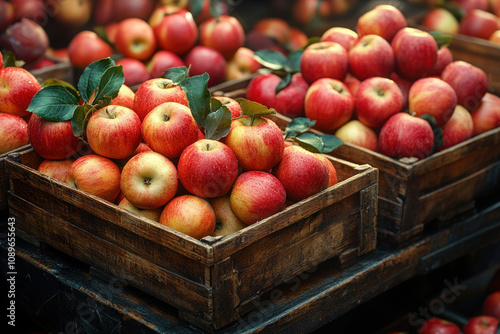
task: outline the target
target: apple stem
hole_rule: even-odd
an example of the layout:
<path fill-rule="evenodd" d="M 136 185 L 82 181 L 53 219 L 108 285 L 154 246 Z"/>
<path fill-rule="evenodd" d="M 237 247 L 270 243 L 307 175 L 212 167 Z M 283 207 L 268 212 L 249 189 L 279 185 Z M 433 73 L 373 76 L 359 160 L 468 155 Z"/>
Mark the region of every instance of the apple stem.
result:
<path fill-rule="evenodd" d="M 109 108 L 106 108 L 106 113 L 110 118 L 115 119 L 116 117 L 116 115 L 114 111 L 115 109 L 114 106 L 110 112 Z"/>
<path fill-rule="evenodd" d="M 170 118 L 169 115 L 164 115 L 164 121 L 167 122 L 168 122 Z"/>
<path fill-rule="evenodd" d="M 145 178 L 144 180 L 144 184 L 148 186 L 152 185 L 151 184 L 151 179 L 149 178 Z"/>
<path fill-rule="evenodd" d="M 250 126 L 253 126 L 255 119 L 255 115 L 252 115 L 251 117 L 251 121 Z"/>

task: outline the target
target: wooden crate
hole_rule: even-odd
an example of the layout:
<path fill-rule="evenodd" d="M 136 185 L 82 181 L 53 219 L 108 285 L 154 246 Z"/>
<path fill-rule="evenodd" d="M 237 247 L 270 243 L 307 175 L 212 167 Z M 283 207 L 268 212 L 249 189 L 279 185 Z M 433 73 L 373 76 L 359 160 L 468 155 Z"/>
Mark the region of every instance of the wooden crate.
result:
<path fill-rule="evenodd" d="M 54 78 L 65 81 L 72 84 L 76 84 L 74 82 L 73 67 L 69 62 L 63 62 L 59 61 L 53 65 L 42 69 L 32 70 L 30 71 L 40 83 L 43 83 L 45 80 Z"/>
<path fill-rule="evenodd" d="M 368 165 L 358 165 L 328 156 L 336 167 L 339 178 L 338 184 L 293 205 L 274 215 L 225 238 L 207 237 L 199 241 L 121 208 L 113 204 L 78 190 L 36 171 L 41 158 L 31 149 L 7 156 L 6 165 L 10 180 L 9 207 L 12 216 L 16 218 L 16 232 L 19 237 L 35 244 L 48 245 L 114 276 L 119 278 L 178 309 L 180 318 L 207 331 L 219 329 L 235 321 L 242 315 L 255 308 L 258 300 L 263 293 L 328 260 L 334 265 L 345 265 L 376 247 L 376 226 L 378 181 L 378 170 Z"/>
<path fill-rule="evenodd" d="M 5 161 L 8 155 L 8 154 L 18 152 L 24 151 L 30 147 L 30 144 L 22 147 L 0 155 L 0 217 L 6 214 L 8 210 L 7 192 L 9 188 L 9 183 L 7 175 L 5 169 Z"/>

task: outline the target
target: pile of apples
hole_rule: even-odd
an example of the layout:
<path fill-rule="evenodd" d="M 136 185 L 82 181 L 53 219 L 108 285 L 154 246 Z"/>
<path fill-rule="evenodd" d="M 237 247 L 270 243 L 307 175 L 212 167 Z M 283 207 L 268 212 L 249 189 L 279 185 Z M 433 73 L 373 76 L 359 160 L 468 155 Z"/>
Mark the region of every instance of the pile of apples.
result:
<path fill-rule="evenodd" d="M 488 40 L 496 44 L 500 44 L 500 0 L 458 0 L 444 1 L 428 0 L 427 5 L 435 7 L 425 14 L 421 24 L 430 29 L 452 34 L 459 34 Z"/>
<path fill-rule="evenodd" d="M 208 74 L 188 77 L 185 66 L 173 75 L 178 81 L 168 78 L 154 78 L 142 83 L 136 93 L 117 89 L 125 82 L 120 69 L 109 57 L 91 64 L 83 73 L 79 83 L 80 99 L 75 99 L 75 89 L 62 85 L 47 85 L 34 96 L 28 109 L 33 112 L 28 124 L 32 147 L 44 160 L 37 170 L 80 190 L 96 196 L 198 239 L 208 236 L 225 236 L 277 213 L 292 203 L 300 201 L 337 183 L 337 174 L 333 164 L 326 156 L 312 152 L 286 141 L 281 129 L 271 120 L 263 116 L 274 111 L 248 100 L 236 100 L 226 97 L 212 97 L 208 90 Z M 108 105 L 104 101 L 112 97 Z"/>
<path fill-rule="evenodd" d="M 474 136 L 500 126 L 500 98 L 488 92 L 488 77 L 483 70 L 467 62 L 454 60 L 446 44 L 439 47 L 439 39 L 449 40 L 450 36 L 434 35 L 422 30 L 408 27 L 406 19 L 398 9 L 391 5 L 378 5 L 358 18 L 356 31 L 342 27 L 333 27 L 325 31 L 318 41 L 311 43 L 304 49 L 300 58 L 300 70 L 293 73 L 287 86 L 278 90 L 282 79 L 275 73 L 260 73 L 250 81 L 246 91 L 246 98 L 266 105 L 289 117 L 304 116 L 316 122 L 315 128 L 326 133 L 332 133 L 344 142 L 360 146 L 394 158 L 422 159 L 437 151 L 453 146 Z"/>

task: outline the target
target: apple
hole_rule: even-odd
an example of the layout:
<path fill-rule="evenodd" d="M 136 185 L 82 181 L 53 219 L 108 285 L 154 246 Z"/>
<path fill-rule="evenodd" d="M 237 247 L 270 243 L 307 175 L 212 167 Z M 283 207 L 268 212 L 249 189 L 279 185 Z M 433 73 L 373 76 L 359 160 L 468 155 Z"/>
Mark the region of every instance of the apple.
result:
<path fill-rule="evenodd" d="M 484 10 L 474 9 L 467 12 L 466 14 L 460 22 L 460 26 L 459 33 L 464 35 L 469 36 L 480 38 L 488 40 L 493 33 L 500 28 L 499 18 L 494 14 Z"/>
<path fill-rule="evenodd" d="M 113 99 L 112 100 L 110 104 L 113 105 L 117 105 L 121 106 L 126 107 L 133 110 L 134 106 L 135 93 L 134 92 L 130 87 L 124 84 L 123 83 L 119 90 L 118 95 Z"/>
<path fill-rule="evenodd" d="M 114 0 L 95 0 L 95 4 L 93 8 L 92 18 L 94 23 L 99 26 L 106 26 L 111 23 L 114 23 Z"/>
<path fill-rule="evenodd" d="M 52 122 L 45 120 L 36 114 L 32 114 L 28 122 L 28 128 L 31 145 L 36 152 L 43 158 L 53 160 L 60 160 L 67 159 L 81 150 L 84 146 L 84 142 L 77 137 L 75 137 L 72 130 L 71 121 Z"/>
<path fill-rule="evenodd" d="M 465 325 L 463 329 L 463 334 L 496 334 L 497 332 L 499 320 L 493 317 L 484 315 L 476 316 L 470 318 Z"/>
<path fill-rule="evenodd" d="M 257 75 L 250 80 L 245 93 L 245 97 L 249 100 L 257 102 L 275 110 L 281 114 L 291 118 L 299 117 L 304 115 L 304 104 L 305 98 L 309 85 L 305 80 L 300 72 L 293 74 L 288 85 L 276 94 L 276 89 L 281 81 L 280 76 L 270 73 L 263 73 Z"/>
<path fill-rule="evenodd" d="M 214 211 L 209 202 L 202 198 L 192 195 L 182 195 L 173 199 L 167 204 L 162 212 L 160 219 L 160 224 L 161 224 L 199 240 L 206 236 L 211 236 L 215 229 L 216 223 L 216 216 Z"/>
<path fill-rule="evenodd" d="M 489 41 L 496 44 L 500 44 L 500 29 L 496 31 L 490 36 Z"/>
<path fill-rule="evenodd" d="M 11 114 L 0 112 L 0 136 L 2 139 L 0 142 L 0 155 L 29 144 L 29 138 L 28 127 L 27 123 L 24 119 L 19 116 Z"/>
<path fill-rule="evenodd" d="M 384 124 L 381 129 L 379 135 L 379 148 L 381 153 L 390 157 L 395 158 L 405 157 L 408 158 L 414 157 L 420 159 L 427 157 L 432 153 L 434 142 L 434 134 L 432 128 L 428 122 L 421 118 L 415 117 L 403 112 L 399 112 L 390 117 Z"/>
<path fill-rule="evenodd" d="M 318 157 L 323 160 L 324 164 L 327 166 L 328 176 L 328 183 L 327 187 L 330 187 L 338 183 L 339 180 L 335 166 L 334 166 L 332 161 L 323 154 L 319 154 Z"/>
<path fill-rule="evenodd" d="M 356 23 L 356 28 L 357 32 L 360 37 L 365 35 L 372 34 L 378 35 L 390 42 L 398 31 L 408 26 L 406 19 L 400 10 L 394 6 L 386 4 L 376 6 L 359 17 Z"/>
<path fill-rule="evenodd" d="M 174 67 L 180 67 L 184 66 L 184 61 L 176 54 L 170 51 L 162 50 L 157 50 L 146 64 L 146 68 L 149 73 L 151 78 L 160 78 L 164 73 L 167 69 Z"/>
<path fill-rule="evenodd" d="M 443 126 L 451 117 L 457 104 L 457 95 L 454 88 L 444 80 L 436 77 L 425 77 L 414 82 L 409 91 L 409 112 L 415 116 L 420 116 L 427 114 L 433 116 L 438 126 Z"/>
<path fill-rule="evenodd" d="M 398 75 L 396 72 L 393 72 L 390 77 L 398 86 L 400 89 L 403 95 L 403 102 L 402 111 L 405 111 L 408 107 L 409 103 L 408 99 L 409 91 L 413 83 L 413 81 L 407 80 Z"/>
<path fill-rule="evenodd" d="M 355 45 L 350 50 L 348 54 L 349 60 L 349 72 L 359 79 L 364 80 L 371 77 L 389 77 L 394 70 L 395 65 L 394 52 L 390 44 L 385 39 L 380 36 L 372 34 L 361 36 Z"/>
<path fill-rule="evenodd" d="M 438 50 L 437 54 L 437 58 L 435 63 L 432 69 L 428 72 L 427 76 L 436 76 L 440 77 L 444 69 L 449 64 L 454 61 L 454 58 L 452 53 L 448 47 L 447 46 L 443 46 Z"/>
<path fill-rule="evenodd" d="M 289 38 L 288 43 L 284 46 L 286 47 L 284 48 L 290 52 L 295 51 L 301 49 L 307 45 L 309 40 L 308 36 L 303 31 L 298 28 L 294 27 L 290 27 Z"/>
<path fill-rule="evenodd" d="M 97 154 L 112 159 L 123 159 L 129 157 L 136 149 L 141 141 L 141 122 L 138 115 L 131 109 L 116 105 L 109 105 L 94 112 L 89 119 L 86 128 L 86 137 L 91 149 Z"/>
<path fill-rule="evenodd" d="M 114 41 L 114 45 L 118 51 L 126 57 L 128 57 L 143 61 L 150 59 L 155 52 L 157 47 L 156 42 L 155 35 L 151 26 L 144 20 L 137 18 L 129 18 L 123 20 L 118 24 Z"/>
<path fill-rule="evenodd" d="M 184 58 L 185 65 L 190 68 L 189 76 L 194 76 L 206 73 L 209 75 L 208 87 L 218 84 L 224 81 L 226 77 L 227 61 L 221 53 L 213 48 L 201 45 L 197 45 L 192 48 Z"/>
<path fill-rule="evenodd" d="M 484 301 L 482 305 L 482 313 L 485 315 L 495 317 L 496 319 L 500 319 L 500 291 L 496 291 L 488 295 Z"/>
<path fill-rule="evenodd" d="M 279 180 L 273 175 L 267 172 L 259 171 L 248 171 L 239 175 L 234 184 L 229 198 L 231 210 L 244 224 L 251 225 L 261 220 L 269 217 L 277 213 L 283 209 L 286 201 L 286 190 Z"/>
<path fill-rule="evenodd" d="M 316 20 L 321 19 L 325 19 L 331 16 L 332 10 L 330 0 L 295 0 L 292 5 L 292 16 L 294 20 L 298 23 L 303 25 L 312 23 Z"/>
<path fill-rule="evenodd" d="M 350 91 L 353 96 L 356 94 L 357 89 L 359 86 L 361 82 L 360 80 L 350 73 L 348 72 L 343 82 L 348 87 Z"/>
<path fill-rule="evenodd" d="M 163 50 L 171 51 L 179 55 L 183 55 L 193 48 L 196 44 L 198 39 L 198 27 L 191 13 L 185 9 L 165 6 L 161 6 L 156 8 L 150 16 L 149 23 L 153 28 L 155 35 L 157 39 L 158 47 Z"/>
<path fill-rule="evenodd" d="M 7 113 L 23 117 L 28 116 L 30 113 L 27 109 L 33 97 L 41 88 L 40 84 L 34 76 L 28 71 L 19 67 L 8 67 L 0 69 L 0 108 L 1 112 Z"/>
<path fill-rule="evenodd" d="M 252 30 L 260 33 L 273 39 L 277 41 L 280 46 L 284 46 L 288 43 L 290 31 L 290 25 L 284 20 L 280 18 L 274 17 L 265 17 L 261 18 L 253 25 Z"/>
<path fill-rule="evenodd" d="M 68 55 L 72 65 L 78 68 L 83 69 L 95 61 L 112 56 L 114 52 L 111 46 L 99 37 L 95 32 L 87 30 L 83 30 L 72 38 L 68 46 Z"/>
<path fill-rule="evenodd" d="M 331 9 L 332 11 L 331 15 L 334 17 L 338 17 L 346 15 L 349 11 L 350 10 L 356 6 L 358 2 L 357 0 L 330 0 Z"/>
<path fill-rule="evenodd" d="M 128 86 L 132 86 L 139 85 L 150 79 L 151 77 L 147 69 L 145 64 L 141 61 L 134 58 L 126 57 L 117 60 L 115 65 L 121 65 L 123 69 L 124 78 L 125 78 L 124 84 Z"/>
<path fill-rule="evenodd" d="M 470 111 L 475 110 L 480 104 L 481 100 L 488 90 L 488 78 L 485 72 L 481 69 L 467 62 L 459 60 L 456 60 L 449 64 L 442 72 L 441 78 L 453 87 L 457 95 L 458 103 Z"/>
<path fill-rule="evenodd" d="M 243 78 L 255 73 L 261 68 L 261 64 L 253 57 L 254 51 L 246 47 L 239 47 L 234 54 L 227 62 L 226 81 L 234 80 Z"/>
<path fill-rule="evenodd" d="M 141 209 L 136 207 L 127 200 L 128 199 L 124 197 L 118 202 L 118 206 L 127 210 L 135 213 L 159 223 L 161 214 L 164 208 L 163 206 L 155 209 Z"/>
<path fill-rule="evenodd" d="M 351 120 L 340 127 L 335 131 L 334 135 L 340 139 L 345 143 L 347 143 L 363 147 L 376 152 L 378 149 L 378 137 L 376 132 L 371 128 L 367 126 L 358 120 Z"/>
<path fill-rule="evenodd" d="M 458 104 L 452 114 L 451 118 L 441 127 L 443 139 L 443 145 L 437 147 L 438 152 L 442 150 L 460 143 L 472 137 L 474 133 L 474 125 L 472 117 L 470 113 L 463 107 Z"/>
<path fill-rule="evenodd" d="M 58 49 L 51 48 L 50 45 L 46 52 L 46 55 L 52 58 L 56 58 L 57 60 L 62 61 L 69 62 L 69 58 L 68 51 L 67 47 L 57 48 Z"/>
<path fill-rule="evenodd" d="M 278 41 L 277 41 L 272 37 L 268 36 L 263 33 L 257 31 L 251 30 L 246 35 L 245 42 L 244 46 L 254 51 L 266 49 L 277 51 L 283 54 L 283 55 L 287 55 L 287 52 L 285 51 L 285 47 L 280 45 Z"/>
<path fill-rule="evenodd" d="M 17 60 L 22 60 L 27 64 L 34 63 L 43 57 L 49 45 L 49 38 L 44 28 L 36 22 L 26 18 L 22 18 L 21 20 L 11 25 L 0 37 L 0 48 L 13 52 Z"/>
<path fill-rule="evenodd" d="M 335 42 L 317 42 L 308 46 L 303 52 L 300 62 L 300 71 L 308 84 L 311 84 L 321 78 L 330 78 L 343 81 L 347 73 L 349 65 L 349 56 L 345 48 Z"/>
<path fill-rule="evenodd" d="M 4 30 L 12 24 L 15 20 L 14 13 L 14 9 L 11 2 L 3 0 L 0 0 L 0 32 Z"/>
<path fill-rule="evenodd" d="M 41 162 L 37 169 L 37 171 L 43 174 L 56 179 L 66 184 L 66 181 L 68 176 L 69 170 L 75 159 L 69 158 L 71 159 L 57 160 L 50 160 L 46 159 Z"/>
<path fill-rule="evenodd" d="M 401 111 L 403 104 L 403 95 L 398 85 L 391 79 L 380 77 L 372 77 L 362 81 L 357 90 L 355 97 L 355 113 L 359 121 L 372 128 L 379 128 L 393 115 Z"/>
<path fill-rule="evenodd" d="M 230 205 L 230 195 L 228 194 L 223 196 L 215 198 L 210 199 L 209 201 L 215 213 L 216 217 L 216 225 L 212 236 L 215 237 L 219 236 L 224 237 L 228 236 L 248 226 L 240 220 L 232 211 Z"/>
<path fill-rule="evenodd" d="M 93 0 L 52 0 L 48 3 L 55 8 L 57 9 L 53 11 L 53 18 L 58 22 L 71 27 L 81 27 L 89 22 L 92 14 L 93 6 Z"/>
<path fill-rule="evenodd" d="M 94 154 L 89 154 L 80 157 L 73 162 L 69 169 L 66 181 L 67 184 L 75 188 L 101 198 L 110 202 L 114 202 L 120 192 L 120 171 L 116 163 L 107 158 Z"/>
<path fill-rule="evenodd" d="M 495 15 L 500 17 L 500 1 L 498 0 L 489 0 L 491 10 Z"/>
<path fill-rule="evenodd" d="M 437 59 L 438 46 L 435 40 L 431 34 L 425 31 L 416 28 L 406 27 L 398 31 L 392 40 L 391 45 L 394 51 L 396 72 L 401 76 L 409 80 L 415 80 L 426 76 L 428 72 L 432 69 Z"/>
<path fill-rule="evenodd" d="M 32 20 L 38 23 L 42 23 L 46 22 L 47 18 L 47 14 L 44 2 L 43 0 L 10 0 L 13 7 L 14 15 L 14 20 L 16 21 L 20 20 L 24 18 Z"/>
<path fill-rule="evenodd" d="M 460 334 L 461 332 L 460 328 L 456 324 L 446 320 L 440 318 L 434 317 L 436 318 L 431 318 L 425 321 L 421 328 L 419 330 L 419 334 L 436 334 L 440 333 L 445 334 Z"/>
<path fill-rule="evenodd" d="M 324 42 L 328 41 L 337 43 L 341 45 L 348 51 L 355 45 L 358 40 L 358 34 L 353 30 L 345 27 L 335 26 L 326 30 L 320 37 L 320 41 Z"/>
<path fill-rule="evenodd" d="M 200 40 L 200 44 L 214 49 L 218 51 L 228 60 L 232 57 L 239 48 L 244 46 L 245 40 L 245 32 L 240 22 L 234 16 L 226 15 L 221 15 L 216 18 L 209 18 L 202 23 L 199 28 Z"/>
<path fill-rule="evenodd" d="M 244 118 L 234 119 L 231 123 L 231 128 L 225 139 L 226 145 L 230 147 L 235 154 L 242 169 L 247 171 L 252 170 L 269 171 L 280 161 L 283 156 L 284 148 L 284 142 L 283 135 L 280 128 L 270 119 L 263 117 L 242 117 Z"/>
<path fill-rule="evenodd" d="M 438 31 L 449 34 L 458 34 L 460 27 L 460 23 L 456 17 L 448 10 L 445 8 L 437 7 L 439 8 L 434 8 L 425 14 L 425 16 L 422 21 L 422 26 L 426 27 L 432 30 Z"/>
<path fill-rule="evenodd" d="M 40 70 L 48 67 L 53 66 L 57 63 L 56 62 L 50 59 L 45 56 L 42 57 L 42 58 L 28 65 L 23 66 L 30 71 L 35 70 Z"/>
<path fill-rule="evenodd" d="M 135 94 L 133 110 L 138 114 L 142 122 L 148 113 L 160 104 L 167 102 L 176 102 L 188 106 L 188 102 L 186 94 L 182 88 L 174 83 L 171 79 L 163 78 L 153 78 L 142 83 L 138 88 Z"/>
<path fill-rule="evenodd" d="M 297 145 L 286 147 L 283 157 L 277 165 L 273 168 L 272 172 L 282 184 L 286 191 L 287 199 L 296 202 L 300 201 L 313 195 L 327 188 L 329 183 L 329 170 L 323 159 L 320 155 L 309 151 Z"/>
<path fill-rule="evenodd" d="M 458 5 L 458 6 L 466 12 L 468 12 L 474 9 L 488 10 L 489 8 L 489 4 L 488 0 L 451 0 L 450 3 Z"/>
<path fill-rule="evenodd" d="M 225 96 L 214 96 L 212 97 L 219 101 L 229 109 L 231 113 L 231 118 L 235 118 L 240 117 L 242 112 L 241 107 L 241 106 L 237 101 L 232 98 Z"/>
<path fill-rule="evenodd" d="M 482 99 L 478 107 L 474 110 L 471 113 L 474 125 L 474 135 L 477 135 L 486 132 L 495 128 L 500 127 L 500 98 L 495 95 L 490 93 L 486 93 Z"/>
<path fill-rule="evenodd" d="M 316 127 L 327 132 L 333 131 L 350 120 L 354 110 L 355 100 L 348 87 L 341 81 L 329 78 L 322 78 L 314 82 L 307 91 L 304 104 L 305 116 L 310 119 L 316 121 Z"/>
<path fill-rule="evenodd" d="M 120 186 L 125 198 L 137 208 L 152 210 L 162 207 L 174 197 L 178 188 L 178 174 L 175 165 L 165 156 L 156 152 L 150 151 L 140 153 L 132 157 L 124 166 L 121 173 Z"/>
<path fill-rule="evenodd" d="M 199 130 L 198 125 L 193 117 L 189 108 L 179 103 L 173 102 L 165 102 L 156 107 L 146 115 L 142 123 L 142 135 L 145 142 L 153 151 L 160 153 L 171 159 L 180 157 L 183 150 L 188 146 L 195 142 L 199 139 Z"/>
<path fill-rule="evenodd" d="M 118 1 L 114 0 L 113 3 L 113 16 L 114 20 L 119 21 L 124 20 L 128 18 L 138 18 L 144 20 L 148 19 L 154 10 L 155 2 L 154 0 L 122 0 Z"/>

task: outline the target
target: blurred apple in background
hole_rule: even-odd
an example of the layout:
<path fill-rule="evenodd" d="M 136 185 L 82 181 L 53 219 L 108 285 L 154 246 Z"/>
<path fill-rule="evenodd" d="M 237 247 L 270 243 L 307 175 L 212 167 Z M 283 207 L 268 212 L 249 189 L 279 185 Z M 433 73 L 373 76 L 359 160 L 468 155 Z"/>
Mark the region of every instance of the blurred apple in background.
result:
<path fill-rule="evenodd" d="M 475 110 L 471 111 L 471 115 L 473 120 L 474 126 L 474 135 L 477 135 L 486 132 L 495 128 L 500 127 L 500 97 L 490 93 L 486 93 L 482 99 L 479 105 Z"/>
<path fill-rule="evenodd" d="M 500 44 L 500 30 L 495 31 L 491 36 L 490 35 L 489 41 L 494 43 L 496 44 Z"/>
<path fill-rule="evenodd" d="M 463 334 L 496 334 L 497 332 L 499 320 L 493 317 L 484 315 L 480 315 L 469 318 L 463 329 Z"/>
<path fill-rule="evenodd" d="M 330 0 L 294 0 L 292 7 L 292 15 L 294 20 L 298 23 L 303 25 L 312 23 L 317 21 L 321 19 L 325 19 L 331 17 L 332 11 Z"/>
<path fill-rule="evenodd" d="M 460 22 L 460 26 L 459 33 L 465 35 L 484 39 L 488 40 L 495 31 L 500 29 L 500 24 L 499 19 L 496 15 L 484 10 L 473 9 L 464 16 Z"/>
<path fill-rule="evenodd" d="M 14 14 L 14 10 L 11 2 L 6 1 L 4 0 L 0 0 L 0 33 L 4 30 L 9 26 L 15 21 Z"/>
<path fill-rule="evenodd" d="M 430 29 L 450 34 L 454 34 L 458 33 L 460 28 L 460 24 L 457 18 L 448 10 L 444 8 L 435 8 L 426 13 L 422 21 L 422 25 Z"/>
<path fill-rule="evenodd" d="M 29 138 L 28 127 L 27 123 L 24 119 L 19 116 L 11 114 L 0 112 L 0 138 L 2 138 L 0 142 L 0 155 L 23 146 L 29 144 Z"/>
<path fill-rule="evenodd" d="M 95 4 L 93 8 L 92 18 L 94 23 L 101 26 L 105 26 L 115 21 L 114 18 L 114 0 L 95 0 Z"/>
<path fill-rule="evenodd" d="M 500 319 L 500 291 L 498 291 L 490 294 L 489 294 L 483 302 L 482 307 L 482 313 L 485 315 L 491 316 L 497 318 L 495 319 Z"/>
<path fill-rule="evenodd" d="M 485 11 L 489 9 L 489 5 L 488 0 L 451 0 L 450 3 L 458 5 L 458 6 L 466 12 L 467 12 L 474 9 L 478 9 L 483 10 Z"/>
<path fill-rule="evenodd" d="M 254 51 L 266 49 L 277 51 L 285 55 L 287 54 L 285 47 L 280 45 L 274 38 L 257 31 L 251 30 L 246 35 L 245 42 L 244 46 Z"/>
<path fill-rule="evenodd" d="M 143 20 L 147 20 L 151 14 L 153 10 L 155 5 L 155 0 L 114 0 L 114 5 L 113 12 L 114 20 L 119 21 L 129 18 L 138 18 Z"/>
<path fill-rule="evenodd" d="M 184 60 L 186 67 L 190 68 L 189 75 L 192 76 L 201 75 L 205 73 L 209 74 L 208 88 L 226 80 L 227 63 L 223 55 L 218 51 L 212 48 L 201 45 L 197 45 L 192 48 L 185 57 Z"/>
<path fill-rule="evenodd" d="M 396 33 L 403 28 L 407 27 L 407 23 L 406 19 L 400 10 L 394 6 L 384 4 L 382 5 L 378 5 L 371 10 L 365 13 L 358 18 L 356 25 L 357 32 L 360 37 L 365 35 L 372 34 L 378 35 L 391 42 Z"/>
<path fill-rule="evenodd" d="M 491 9 L 494 14 L 500 17 L 500 1 L 498 0 L 489 0 L 490 6 Z"/>
<path fill-rule="evenodd" d="M 0 112 L 7 113 L 23 117 L 32 114 L 26 110 L 30 104 L 33 97 L 41 88 L 40 84 L 34 76 L 28 71 L 22 68 L 16 67 L 7 67 L 0 69 Z"/>
<path fill-rule="evenodd" d="M 37 171 L 43 174 L 56 179 L 62 182 L 66 183 L 67 177 L 71 166 L 75 159 L 69 158 L 71 159 L 57 160 L 50 160 L 46 159 L 42 161 L 37 169 Z"/>
<path fill-rule="evenodd" d="M 114 44 L 117 50 L 126 57 L 137 59 L 142 61 L 149 60 L 155 52 L 157 47 L 154 32 L 150 25 L 144 20 L 136 18 L 129 18 L 121 21 L 117 26 L 114 40 Z"/>
<path fill-rule="evenodd" d="M 0 37 L 0 48 L 13 52 L 17 60 L 23 60 L 27 65 L 35 62 L 42 58 L 49 46 L 49 38 L 44 28 L 34 21 L 23 17 L 21 20 L 11 25 Z"/>
<path fill-rule="evenodd" d="M 214 210 L 216 217 L 216 224 L 215 229 L 212 235 L 214 237 L 221 236 L 223 237 L 228 236 L 248 226 L 242 222 L 232 211 L 230 205 L 229 198 L 230 198 L 229 194 L 227 195 L 211 199 L 209 202 Z"/>
<path fill-rule="evenodd" d="M 443 46 L 438 50 L 437 54 L 437 58 L 435 63 L 432 69 L 428 72 L 427 76 L 436 76 L 440 77 L 444 69 L 449 64 L 454 61 L 453 55 L 450 50 L 447 46 Z"/>
<path fill-rule="evenodd" d="M 231 58 L 240 47 L 244 46 L 245 40 L 245 32 L 240 22 L 235 17 L 227 15 L 222 15 L 216 18 L 209 18 L 202 23 L 199 27 L 200 44 L 214 49 L 220 52 L 227 60 Z"/>
<path fill-rule="evenodd" d="M 279 18 L 273 17 L 265 17 L 260 19 L 256 22 L 252 28 L 252 30 L 271 38 L 277 41 L 280 46 L 284 46 L 288 43 L 290 32 L 290 25 L 284 20 Z"/>
<path fill-rule="evenodd" d="M 53 12 L 53 17 L 56 21 L 68 26 L 75 27 L 81 27 L 88 23 L 91 17 L 93 9 L 93 0 L 52 0 L 46 3 L 55 9 Z"/>
<path fill-rule="evenodd" d="M 378 137 L 375 131 L 358 120 L 351 120 L 343 125 L 335 131 L 334 135 L 340 139 L 345 143 L 354 144 L 376 152 L 378 149 Z"/>
<path fill-rule="evenodd" d="M 339 44 L 334 42 L 318 42 L 310 45 L 304 50 L 300 62 L 300 71 L 306 81 L 310 84 L 321 78 L 330 78 L 343 81 L 348 71 L 349 63 L 349 57 L 346 49 Z"/>
<path fill-rule="evenodd" d="M 443 139 L 443 145 L 437 147 L 438 151 L 442 150 L 460 143 L 472 137 L 474 132 L 474 125 L 472 117 L 469 111 L 466 110 L 463 106 L 457 105 L 455 109 L 452 114 L 451 118 L 441 127 Z"/>
<path fill-rule="evenodd" d="M 390 44 L 383 38 L 377 35 L 370 34 L 360 37 L 355 45 L 350 50 L 348 54 L 349 60 L 349 66 L 350 72 L 360 80 L 364 80 L 371 77 L 389 77 L 394 70 L 395 65 L 394 56 L 394 52 Z"/>
<path fill-rule="evenodd" d="M 128 86 L 132 86 L 139 85 L 145 82 L 151 78 L 151 77 L 144 63 L 134 58 L 125 57 L 115 61 L 116 65 L 121 65 L 123 68 L 123 72 L 125 80 L 124 84 Z"/>
<path fill-rule="evenodd" d="M 184 66 L 184 61 L 176 54 L 170 51 L 163 50 L 159 50 L 154 53 L 151 59 L 147 62 L 146 66 L 147 70 L 152 78 L 158 78 L 162 76 L 167 69 L 174 67 L 180 67 Z"/>
<path fill-rule="evenodd" d="M 43 0 L 11 0 L 14 12 L 14 20 L 17 21 L 23 18 L 29 19 L 41 24 L 47 21 L 47 13 L 45 5 Z"/>
<path fill-rule="evenodd" d="M 341 81 L 329 78 L 322 78 L 314 82 L 308 89 L 306 94 L 304 107 L 305 111 L 305 116 L 310 119 L 316 121 L 316 127 L 327 132 L 333 131 L 350 120 L 354 111 L 354 105 L 355 101 L 354 97 L 347 86 Z"/>
<path fill-rule="evenodd" d="M 114 53 L 112 47 L 99 37 L 94 31 L 85 30 L 78 33 L 70 42 L 68 46 L 68 54 L 72 65 L 78 68 L 83 69 L 89 65 L 94 61 L 112 56 Z"/>
<path fill-rule="evenodd" d="M 240 47 L 234 54 L 231 59 L 228 60 L 227 65 L 226 80 L 234 80 L 242 78 L 248 76 L 257 72 L 261 68 L 261 64 L 253 57 L 254 51 L 248 48 L 244 47 Z"/>
<path fill-rule="evenodd" d="M 326 41 L 335 42 L 341 45 L 348 51 L 355 45 L 358 40 L 358 34 L 353 30 L 348 28 L 335 26 L 328 29 L 320 36 L 320 41 L 324 42 Z"/>
<path fill-rule="evenodd" d="M 288 43 L 285 45 L 285 49 L 289 52 L 301 49 L 307 45 L 309 39 L 307 35 L 301 30 L 295 27 L 290 27 L 290 31 Z"/>
<path fill-rule="evenodd" d="M 439 333 L 454 334 L 460 334 L 461 332 L 460 327 L 454 323 L 440 318 L 432 318 L 425 321 L 421 328 L 419 329 L 419 333 L 424 334 L 435 334 Z"/>

